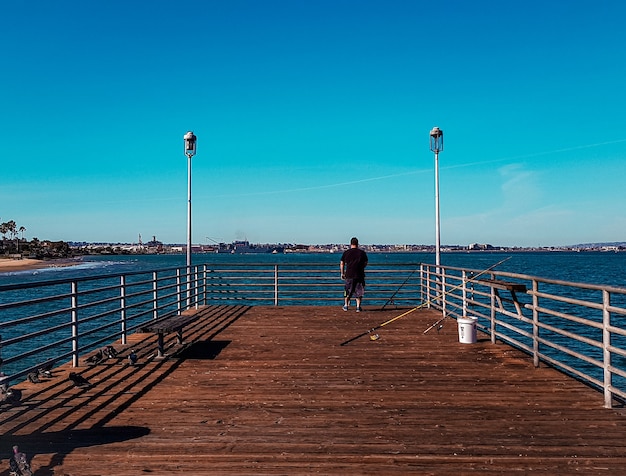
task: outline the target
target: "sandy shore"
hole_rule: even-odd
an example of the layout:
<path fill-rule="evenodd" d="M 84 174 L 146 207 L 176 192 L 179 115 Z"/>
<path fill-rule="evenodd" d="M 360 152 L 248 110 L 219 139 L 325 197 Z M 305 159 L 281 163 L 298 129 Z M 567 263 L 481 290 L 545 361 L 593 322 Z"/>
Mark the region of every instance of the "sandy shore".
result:
<path fill-rule="evenodd" d="M 80 263 L 81 259 L 67 259 L 47 260 L 43 260 L 24 258 L 26 259 L 0 259 L 0 273 L 7 272 L 39 269 L 51 267 L 72 266 Z"/>

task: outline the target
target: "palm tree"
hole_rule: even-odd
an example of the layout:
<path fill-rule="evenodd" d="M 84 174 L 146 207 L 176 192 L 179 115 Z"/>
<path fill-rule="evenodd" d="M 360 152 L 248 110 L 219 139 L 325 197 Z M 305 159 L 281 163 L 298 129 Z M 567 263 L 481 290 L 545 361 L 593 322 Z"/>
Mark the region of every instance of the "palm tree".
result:
<path fill-rule="evenodd" d="M 17 229 L 16 222 L 13 220 L 11 220 L 8 222 L 7 223 L 9 233 L 10 231 L 11 237 L 15 237 L 16 233 L 16 227 Z"/>
<path fill-rule="evenodd" d="M 7 224 L 11 239 L 16 239 L 16 246 L 18 246 L 16 236 L 17 238 L 16 224 L 14 220 L 10 220 Z"/>
<path fill-rule="evenodd" d="M 0 223 L 0 233 L 2 236 L 2 248 L 4 248 L 4 244 L 6 239 L 6 234 L 9 230 L 8 223 L 4 222 L 6 223 Z"/>
<path fill-rule="evenodd" d="M 27 229 L 23 226 L 19 226 L 21 227 L 17 230 L 22 236 L 22 242 L 24 238 L 23 237 L 24 231 Z M 16 239 L 17 247 L 17 251 L 19 254 L 19 241 L 20 240 Z"/>

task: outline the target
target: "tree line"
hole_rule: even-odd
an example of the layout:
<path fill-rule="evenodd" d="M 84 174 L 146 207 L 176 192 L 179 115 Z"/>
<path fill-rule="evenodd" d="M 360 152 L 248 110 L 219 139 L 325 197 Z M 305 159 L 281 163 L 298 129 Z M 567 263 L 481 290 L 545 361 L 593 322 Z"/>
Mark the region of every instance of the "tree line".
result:
<path fill-rule="evenodd" d="M 0 246 L 0 256 L 20 255 L 38 259 L 61 258 L 71 257 L 72 253 L 68 244 L 62 241 L 53 242 L 45 240 L 41 242 L 37 237 L 29 241 L 24 239 L 24 233 L 27 229 L 23 226 L 18 226 L 14 220 L 10 220 L 5 222 L 0 222 L 0 235 L 2 239 Z"/>

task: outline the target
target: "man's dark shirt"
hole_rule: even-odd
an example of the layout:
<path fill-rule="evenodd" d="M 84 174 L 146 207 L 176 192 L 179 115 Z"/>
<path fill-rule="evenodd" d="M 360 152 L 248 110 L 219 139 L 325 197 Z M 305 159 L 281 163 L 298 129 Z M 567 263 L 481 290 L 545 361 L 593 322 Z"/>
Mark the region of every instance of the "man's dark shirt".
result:
<path fill-rule="evenodd" d="M 351 248 L 343 252 L 341 261 L 345 263 L 345 275 L 346 279 L 365 278 L 365 268 L 368 263 L 368 258 L 366 252 L 359 248 Z"/>

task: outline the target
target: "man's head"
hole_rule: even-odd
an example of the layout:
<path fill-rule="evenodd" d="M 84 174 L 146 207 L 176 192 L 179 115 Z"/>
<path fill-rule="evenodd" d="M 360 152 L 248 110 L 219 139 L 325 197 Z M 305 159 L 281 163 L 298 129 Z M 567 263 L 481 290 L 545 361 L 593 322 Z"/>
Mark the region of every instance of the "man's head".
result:
<path fill-rule="evenodd" d="M 352 237 L 350 241 L 350 245 L 353 247 L 358 247 L 358 245 L 359 243 L 357 238 L 356 237 Z"/>

